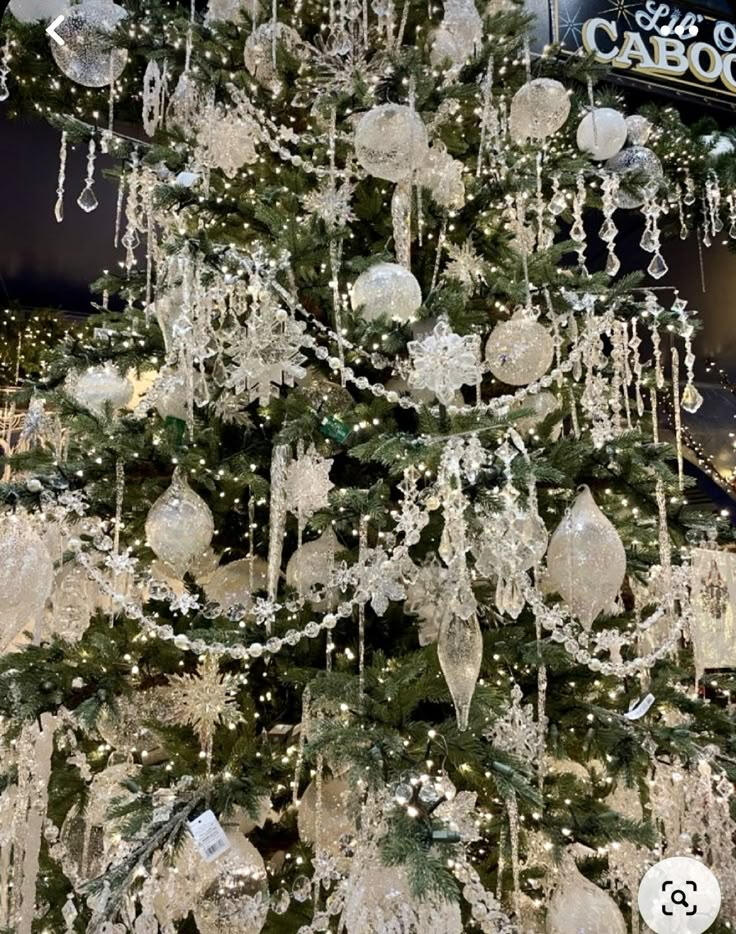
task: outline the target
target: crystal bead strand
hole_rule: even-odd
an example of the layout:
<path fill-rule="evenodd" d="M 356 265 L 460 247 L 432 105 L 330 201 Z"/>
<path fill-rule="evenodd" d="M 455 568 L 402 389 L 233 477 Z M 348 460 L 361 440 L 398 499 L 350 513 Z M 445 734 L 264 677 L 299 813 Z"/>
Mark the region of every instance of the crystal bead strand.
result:
<path fill-rule="evenodd" d="M 9 98 L 8 78 L 10 71 L 9 63 L 11 59 L 10 44 L 10 38 L 7 36 L 0 55 L 0 101 L 4 101 Z"/>
<path fill-rule="evenodd" d="M 684 488 L 684 469 L 682 439 L 682 424 L 680 406 L 679 371 L 679 354 L 676 347 L 673 347 L 671 353 L 672 383 L 672 397 L 673 403 L 677 461 L 678 475 L 678 483 L 681 493 Z"/>
<path fill-rule="evenodd" d="M 94 137 L 90 137 L 88 145 L 88 149 L 86 167 L 86 175 L 84 187 L 77 200 L 79 207 L 87 213 L 94 211 L 98 205 L 98 200 L 93 190 L 94 182 L 94 174 L 96 154 L 96 143 Z"/>

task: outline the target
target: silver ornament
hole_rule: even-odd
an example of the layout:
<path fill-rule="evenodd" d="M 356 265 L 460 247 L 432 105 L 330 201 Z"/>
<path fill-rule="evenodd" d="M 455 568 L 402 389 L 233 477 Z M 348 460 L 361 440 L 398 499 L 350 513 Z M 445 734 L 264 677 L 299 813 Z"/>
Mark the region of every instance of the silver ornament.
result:
<path fill-rule="evenodd" d="M 411 320 L 422 305 L 421 289 L 417 280 L 412 273 L 400 264 L 381 262 L 370 267 L 356 279 L 350 294 L 351 305 L 354 311 L 359 311 L 366 320 L 372 321 L 384 315 L 396 321 L 407 322 Z"/>
<path fill-rule="evenodd" d="M 56 30 L 64 44 L 49 39 L 52 54 L 60 70 L 78 84 L 88 87 L 103 87 L 118 79 L 124 70 L 128 57 L 128 50 L 114 47 L 112 34 L 127 14 L 124 8 L 107 0 L 84 0 L 78 5 L 67 8 L 63 14 L 64 18 Z"/>
<path fill-rule="evenodd" d="M 94 366 L 81 373 L 73 372 L 68 375 L 64 385 L 66 393 L 80 405 L 99 417 L 105 415 L 109 407 L 113 412 L 126 406 L 133 396 L 133 385 L 126 377 L 122 376 L 114 366 L 108 362 L 101 366 Z"/>
<path fill-rule="evenodd" d="M 631 115 L 625 119 L 627 134 L 627 141 L 630 145 L 639 146 L 646 146 L 652 131 L 652 125 L 648 119 L 640 115 Z"/>
<path fill-rule="evenodd" d="M 355 131 L 355 150 L 358 161 L 369 175 L 394 182 L 407 178 L 420 167 L 426 156 L 428 145 L 427 130 L 419 114 L 407 105 L 385 104 L 373 108 L 361 117 Z"/>
<path fill-rule="evenodd" d="M 147 542 L 157 556 L 181 576 L 188 570 L 192 562 L 208 548 L 214 532 L 214 523 L 211 511 L 203 499 L 190 488 L 185 478 L 177 466 L 170 486 L 154 503 L 147 516 L 145 526 Z"/>
<path fill-rule="evenodd" d="M 570 112 L 570 101 L 566 88 L 557 80 L 546 78 L 538 78 L 527 82 L 518 90 L 512 99 L 509 117 L 509 130 L 513 140 L 518 143 L 524 143 L 528 138 L 543 139 L 551 135 L 563 126 Z"/>
<path fill-rule="evenodd" d="M 492 332 L 486 344 L 485 353 L 487 363 L 492 374 L 504 383 L 517 386 L 526 385 L 537 380 L 548 371 L 554 356 L 554 343 L 551 335 L 545 327 L 521 310 L 508 321 L 499 323 Z"/>
<path fill-rule="evenodd" d="M 24 515 L 20 513 L 4 515 L 0 519 L 0 651 L 7 649 L 20 634 L 27 630 L 33 631 L 40 624 L 46 600 L 51 593 L 54 575 L 53 562 L 46 546 Z"/>
<path fill-rule="evenodd" d="M 605 167 L 609 172 L 613 172 L 621 176 L 621 182 L 615 197 L 616 205 L 620 208 L 629 209 L 638 207 L 657 194 L 663 177 L 662 166 L 656 154 L 646 147 L 640 146 L 634 146 L 623 150 L 606 162 Z M 626 175 L 632 175 L 643 176 L 645 180 L 637 193 L 626 190 Z"/>
<path fill-rule="evenodd" d="M 604 107 L 591 109 L 583 118 L 578 126 L 576 139 L 578 148 L 595 160 L 601 161 L 609 159 L 618 153 L 626 142 L 627 134 L 626 122 L 622 114 L 611 108 Z"/>

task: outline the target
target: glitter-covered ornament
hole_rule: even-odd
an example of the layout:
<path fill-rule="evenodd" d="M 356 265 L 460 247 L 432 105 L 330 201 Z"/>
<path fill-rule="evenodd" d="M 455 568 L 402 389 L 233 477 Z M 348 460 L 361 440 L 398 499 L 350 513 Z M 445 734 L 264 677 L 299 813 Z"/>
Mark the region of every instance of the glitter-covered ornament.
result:
<path fill-rule="evenodd" d="M 512 99 L 509 118 L 509 129 L 512 139 L 518 143 L 524 143 L 528 138 L 537 139 L 545 139 L 563 126 L 570 112 L 570 101 L 567 90 L 560 82 L 549 78 L 536 78 L 522 85 Z"/>
<path fill-rule="evenodd" d="M 112 34 L 127 15 L 125 8 L 107 0 L 84 0 L 78 5 L 67 8 L 56 31 L 63 44 L 49 39 L 52 54 L 60 70 L 75 82 L 86 87 L 103 87 L 118 79 L 124 70 L 128 56 L 127 49 L 115 48 Z"/>
<path fill-rule="evenodd" d="M 605 163 L 606 170 L 621 175 L 621 182 L 615 196 L 616 205 L 620 208 L 629 209 L 639 207 L 652 197 L 656 195 L 661 183 L 663 176 L 662 166 L 656 154 L 651 150 L 643 146 L 634 146 L 622 150 Z M 632 190 L 627 187 L 627 179 L 629 175 L 634 175 L 645 180 L 638 190 Z"/>
<path fill-rule="evenodd" d="M 561 596 L 584 627 L 589 630 L 598 615 L 611 607 L 622 585 L 626 571 L 626 556 L 623 544 L 617 530 L 597 506 L 588 487 L 583 485 L 574 503 L 553 533 L 547 555 L 547 588 Z"/>
<path fill-rule="evenodd" d="M 421 289 L 417 280 L 412 273 L 400 264 L 381 262 L 370 267 L 357 278 L 350 293 L 351 305 L 354 311 L 360 311 L 363 317 L 369 321 L 385 316 L 397 321 L 406 322 L 411 320 L 422 305 Z"/>
<path fill-rule="evenodd" d="M 627 142 L 633 146 L 645 146 L 649 140 L 652 130 L 652 126 L 650 122 L 647 118 L 640 115 L 633 115 L 626 117 L 625 122 L 627 130 Z"/>
<path fill-rule="evenodd" d="M 224 612 L 236 605 L 241 605 L 248 610 L 253 605 L 253 592 L 265 589 L 267 578 L 267 563 L 261 558 L 255 557 L 252 562 L 247 558 L 239 559 L 217 568 L 204 583 L 204 590 L 208 599 L 218 604 Z"/>
<path fill-rule="evenodd" d="M 627 925 L 621 912 L 613 899 L 605 892 L 581 875 L 572 859 L 568 857 L 562 870 L 563 876 L 551 898 L 547 909 L 546 926 L 547 934 L 627 934 Z"/>
<path fill-rule="evenodd" d="M 103 365 L 94 366 L 82 372 L 72 372 L 67 376 L 64 386 L 66 393 L 81 406 L 98 416 L 104 416 L 108 408 L 115 411 L 126 406 L 132 398 L 134 390 L 132 383 L 109 362 Z"/>
<path fill-rule="evenodd" d="M 621 113 L 612 108 L 604 107 L 597 107 L 589 111 L 582 119 L 577 130 L 577 144 L 579 149 L 595 160 L 601 161 L 611 158 L 619 152 L 626 141 L 627 135 L 627 129 L 625 119 Z"/>
<path fill-rule="evenodd" d="M 24 630 L 33 631 L 40 624 L 45 603 L 52 590 L 54 575 L 53 563 L 47 547 L 22 513 L 4 515 L 0 520 L 0 651 L 5 650 Z"/>
<path fill-rule="evenodd" d="M 407 105 L 385 104 L 373 108 L 361 117 L 355 131 L 355 150 L 358 161 L 368 174 L 374 177 L 396 182 L 408 177 L 421 166 L 426 156 L 428 145 L 427 130 L 419 114 Z"/>
<path fill-rule="evenodd" d="M 254 164 L 258 158 L 256 145 L 260 137 L 258 125 L 251 117 L 242 118 L 219 107 L 214 107 L 197 137 L 197 149 L 198 161 L 210 168 L 221 169 L 228 178 L 235 178 L 242 166 Z"/>
<path fill-rule="evenodd" d="M 147 516 L 145 526 L 147 542 L 157 556 L 181 576 L 186 572 L 195 558 L 204 552 L 210 544 L 214 531 L 214 523 L 211 511 L 203 499 L 190 488 L 180 469 L 176 467 L 170 487 L 154 502 Z"/>
<path fill-rule="evenodd" d="M 467 731 L 470 706 L 480 671 L 483 649 L 483 641 L 478 621 L 475 615 L 466 620 L 457 616 L 450 607 L 443 611 L 437 645 L 438 659 L 455 707 L 457 723 L 460 731 Z"/>
<path fill-rule="evenodd" d="M 67 0 L 10 0 L 8 8 L 15 18 L 24 23 L 47 21 L 55 18 L 67 8 Z"/>
<path fill-rule="evenodd" d="M 328 583 L 335 556 L 342 548 L 332 527 L 328 527 L 319 538 L 301 545 L 291 557 L 286 567 L 286 580 L 288 585 L 306 594 L 317 588 L 325 588 Z M 329 597 L 318 595 L 316 600 L 311 601 L 315 609 L 326 609 L 330 602 Z"/>
<path fill-rule="evenodd" d="M 192 912 L 200 934 L 259 934 L 265 923 L 269 908 L 267 875 L 264 861 L 260 853 L 236 827 L 226 827 L 225 831 L 230 848 L 217 859 L 218 875 L 197 899 Z"/>
<path fill-rule="evenodd" d="M 316 852 L 324 850 L 336 857 L 343 856 L 339 840 L 344 834 L 355 834 L 355 823 L 350 813 L 351 786 L 341 778 L 324 779 L 321 789 L 321 805 L 318 819 L 318 791 L 316 781 L 312 781 L 306 789 L 299 803 L 298 820 L 299 835 L 302 841 L 314 846 Z"/>
<path fill-rule="evenodd" d="M 548 330 L 531 316 L 520 310 L 508 321 L 499 323 L 492 332 L 486 344 L 485 355 L 491 373 L 499 380 L 510 385 L 519 386 L 526 385 L 539 379 L 548 371 L 554 356 L 554 341 Z"/>

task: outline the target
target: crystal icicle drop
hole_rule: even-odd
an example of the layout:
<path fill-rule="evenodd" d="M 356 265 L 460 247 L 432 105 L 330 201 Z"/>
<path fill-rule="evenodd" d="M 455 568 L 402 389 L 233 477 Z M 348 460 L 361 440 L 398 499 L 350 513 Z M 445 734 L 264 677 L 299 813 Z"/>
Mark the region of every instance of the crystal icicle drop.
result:
<path fill-rule="evenodd" d="M 54 215 L 58 223 L 63 222 L 63 206 L 67 152 L 67 133 L 65 129 L 61 135 L 59 162 L 59 169 L 56 193 L 57 197 L 54 209 Z"/>
<path fill-rule="evenodd" d="M 483 641 L 477 618 L 474 614 L 466 621 L 455 615 L 451 607 L 447 607 L 441 621 L 437 646 L 439 662 L 455 707 L 458 728 L 461 732 L 467 730 L 471 703 L 480 671 L 483 647 Z"/>
<path fill-rule="evenodd" d="M 98 205 L 98 201 L 93 189 L 96 145 L 94 138 L 90 138 L 88 147 L 87 164 L 87 173 L 85 181 L 85 185 L 77 201 L 77 203 L 81 209 L 88 213 L 96 209 Z"/>

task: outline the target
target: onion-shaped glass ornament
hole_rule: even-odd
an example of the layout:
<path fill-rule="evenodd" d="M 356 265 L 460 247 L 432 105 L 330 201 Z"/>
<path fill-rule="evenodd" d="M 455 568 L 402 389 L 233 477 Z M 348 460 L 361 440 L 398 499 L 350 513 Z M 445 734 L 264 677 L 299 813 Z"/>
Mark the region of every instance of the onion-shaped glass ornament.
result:
<path fill-rule="evenodd" d="M 103 87 L 118 79 L 124 70 L 128 56 L 127 49 L 115 47 L 112 34 L 127 15 L 125 8 L 107 0 L 84 0 L 78 5 L 67 8 L 62 21 L 56 28 L 57 35 L 63 40 L 62 44 L 50 39 L 52 54 L 60 70 L 78 84 L 88 87 Z"/>
<path fill-rule="evenodd" d="M 621 182 L 616 195 L 616 203 L 619 208 L 629 209 L 639 207 L 650 197 L 654 197 L 659 189 L 663 176 L 661 163 L 653 151 L 643 146 L 632 146 L 621 151 L 606 162 L 605 169 L 621 176 Z M 631 190 L 631 183 L 626 177 L 634 175 L 637 179 L 637 184 L 642 177 L 644 181 L 638 189 Z"/>
<path fill-rule="evenodd" d="M 546 928 L 548 934 L 627 934 L 627 926 L 623 916 L 616 903 L 607 893 L 581 875 L 570 856 L 568 857 L 562 870 L 563 876 L 551 898 L 547 909 Z"/>
<path fill-rule="evenodd" d="M 517 386 L 526 385 L 537 380 L 548 371 L 554 356 L 554 343 L 549 331 L 532 317 L 521 310 L 508 321 L 499 323 L 494 329 L 488 339 L 485 350 L 486 360 L 492 374 L 504 383 Z"/>
<path fill-rule="evenodd" d="M 185 478 L 177 467 L 170 486 L 155 502 L 147 515 L 145 527 L 147 541 L 157 557 L 167 564 L 182 577 L 194 560 L 205 551 L 210 544 L 214 531 L 214 523 L 212 513 L 203 499 L 190 488 Z"/>
<path fill-rule="evenodd" d="M 328 527 L 319 538 L 301 545 L 291 557 L 286 567 L 286 580 L 288 585 L 307 595 L 313 590 L 326 587 L 329 582 L 335 556 L 342 548 L 332 528 Z M 333 602 L 334 596 L 317 596 L 311 602 L 315 609 L 322 610 L 327 609 Z"/>
<path fill-rule="evenodd" d="M 478 620 L 474 614 L 467 621 L 457 616 L 449 606 L 444 610 L 440 625 L 437 646 L 439 662 L 455 707 L 457 723 L 460 731 L 467 730 L 471 702 L 479 675 L 482 660 L 483 642 Z"/>
<path fill-rule="evenodd" d="M 306 789 L 299 803 L 298 820 L 299 835 L 303 842 L 314 845 L 317 852 L 324 850 L 337 858 L 343 855 L 340 844 L 340 839 L 343 835 L 356 833 L 356 826 L 350 812 L 351 788 L 347 782 L 338 777 L 323 781 L 321 791 L 321 808 L 318 815 L 318 794 L 316 781 L 312 781 Z"/>
<path fill-rule="evenodd" d="M 583 485 L 574 503 L 553 534 L 547 553 L 547 587 L 561 596 L 585 628 L 589 630 L 597 616 L 612 605 L 622 585 L 626 571 L 626 556 L 623 544 L 617 530 L 597 506 L 588 487 Z"/>
<path fill-rule="evenodd" d="M 630 145 L 637 146 L 646 146 L 652 131 L 652 126 L 650 122 L 647 118 L 640 115 L 631 115 L 625 119 L 627 131 L 627 141 Z"/>
<path fill-rule="evenodd" d="M 361 117 L 356 128 L 354 142 L 358 161 L 368 174 L 374 177 L 396 182 L 408 177 L 420 167 L 426 157 L 428 142 L 427 130 L 419 114 L 407 105 L 385 104 L 373 108 Z"/>
<path fill-rule="evenodd" d="M 104 416 L 109 407 L 113 412 L 126 406 L 133 396 L 133 384 L 110 363 L 99 366 L 94 366 L 81 373 L 73 372 L 68 375 L 65 381 L 65 390 L 71 398 L 97 416 Z"/>
<path fill-rule="evenodd" d="M 521 86 L 512 99 L 509 118 L 509 130 L 513 140 L 518 143 L 524 143 L 528 138 L 543 139 L 551 135 L 563 126 L 570 112 L 570 100 L 566 88 L 558 81 L 548 78 L 535 78 Z"/>
<path fill-rule="evenodd" d="M 10 0 L 8 8 L 15 18 L 24 23 L 37 22 L 53 19 L 65 10 L 68 4 L 65 0 Z"/>
<path fill-rule="evenodd" d="M 230 848 L 217 859 L 218 875 L 198 898 L 193 910 L 194 918 L 200 934 L 259 934 L 265 923 L 269 908 L 267 874 L 262 855 L 236 827 L 229 827 L 225 829 Z"/>
<path fill-rule="evenodd" d="M 590 155 L 592 159 L 600 161 L 609 159 L 618 153 L 626 142 L 627 134 L 626 121 L 621 113 L 611 107 L 592 108 L 582 119 L 577 130 L 577 145 L 581 151 Z"/>
<path fill-rule="evenodd" d="M 262 558 L 254 557 L 252 564 L 249 558 L 239 559 L 217 568 L 204 582 L 204 590 L 207 598 L 218 604 L 224 612 L 236 605 L 241 605 L 249 610 L 253 603 L 253 592 L 266 588 L 268 565 Z M 251 589 L 251 578 L 253 585 Z"/>
<path fill-rule="evenodd" d="M 362 316 L 369 321 L 384 316 L 403 322 L 410 321 L 421 307 L 422 299 L 421 289 L 417 280 L 412 273 L 400 264 L 381 262 L 370 267 L 357 278 L 350 293 L 351 305 L 354 311 L 361 310 Z"/>
<path fill-rule="evenodd" d="M 7 514 L 0 519 L 0 651 L 5 650 L 25 630 L 33 631 L 40 624 L 46 601 L 52 590 L 54 575 L 53 563 L 47 547 L 23 514 Z"/>

